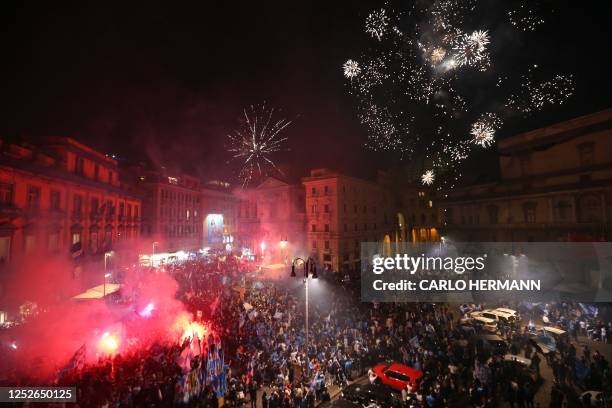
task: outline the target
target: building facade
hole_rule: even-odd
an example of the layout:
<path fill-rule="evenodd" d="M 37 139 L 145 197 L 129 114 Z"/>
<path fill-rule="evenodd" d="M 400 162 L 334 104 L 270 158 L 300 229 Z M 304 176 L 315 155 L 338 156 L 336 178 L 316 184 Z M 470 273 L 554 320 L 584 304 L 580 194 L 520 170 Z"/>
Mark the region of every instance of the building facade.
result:
<path fill-rule="evenodd" d="M 213 247 L 233 250 L 238 248 L 238 243 L 236 239 L 237 213 L 239 200 L 235 195 L 231 193 L 229 184 L 221 181 L 212 181 L 205 184 L 201 190 L 202 200 L 201 212 L 203 215 L 203 224 L 202 247 Z"/>
<path fill-rule="evenodd" d="M 36 256 L 59 255 L 71 255 L 75 260 L 85 257 L 102 258 L 106 252 L 131 246 L 140 236 L 141 197 L 136 193 L 128 190 L 119 182 L 117 161 L 72 139 L 65 138 L 50 138 L 41 146 L 9 144 L 2 144 L 0 155 L 0 261 L 2 265 L 16 264 Z"/>
<path fill-rule="evenodd" d="M 201 248 L 203 227 L 201 184 L 197 178 L 186 175 L 170 173 L 164 169 L 143 171 L 139 169 L 134 171 L 139 188 L 143 192 L 142 231 L 144 253 L 171 253 L 179 251 L 195 251 Z"/>
<path fill-rule="evenodd" d="M 254 189 L 241 193 L 241 198 L 238 210 L 239 235 L 244 245 L 256 254 L 265 258 L 269 262 L 287 262 L 294 257 L 304 255 L 305 240 L 304 191 L 301 185 L 292 184 L 274 177 L 269 177 Z"/>
<path fill-rule="evenodd" d="M 448 236 L 458 240 L 495 241 L 598 241 L 611 239 L 612 203 L 612 109 L 609 109 L 504 139 L 498 142 L 499 162 L 501 178 L 496 182 L 459 188 L 449 194 L 443 205 L 443 217 Z"/>
<path fill-rule="evenodd" d="M 401 242 L 426 241 L 436 241 L 440 238 L 436 230 L 437 218 L 433 201 L 425 190 L 392 182 L 384 173 L 380 173 L 375 182 L 348 176 L 325 169 L 314 169 L 309 176 L 302 179 L 306 196 L 306 244 L 308 253 L 320 264 L 331 271 L 360 271 L 361 242 L 371 242 L 384 243 L 383 249 L 389 252 Z"/>

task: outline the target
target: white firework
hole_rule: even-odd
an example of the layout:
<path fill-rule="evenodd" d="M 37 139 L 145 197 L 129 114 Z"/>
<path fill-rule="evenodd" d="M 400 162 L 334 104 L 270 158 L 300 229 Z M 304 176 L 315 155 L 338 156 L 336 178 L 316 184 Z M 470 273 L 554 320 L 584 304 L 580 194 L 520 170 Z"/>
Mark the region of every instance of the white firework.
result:
<path fill-rule="evenodd" d="M 421 176 L 421 180 L 423 184 L 424 185 L 432 185 L 435 179 L 435 175 L 433 170 L 428 170 Z"/>
<path fill-rule="evenodd" d="M 486 48 L 490 41 L 489 36 L 487 31 L 478 30 L 473 32 L 470 34 L 464 34 L 453 49 L 455 52 L 455 59 L 459 66 L 471 65 L 475 65 L 479 63 L 484 62 L 488 59 L 488 55 L 486 52 Z"/>
<path fill-rule="evenodd" d="M 233 158 L 242 161 L 242 165 L 239 176 L 245 188 L 256 175 L 264 175 L 264 171 L 272 169 L 278 170 L 271 157 L 273 153 L 283 150 L 283 145 L 288 137 L 280 137 L 280 133 L 293 122 L 286 119 L 273 119 L 275 108 L 266 109 L 265 103 L 258 109 L 251 105 L 249 110 L 244 109 L 239 128 L 232 133 L 227 135 L 229 142 L 226 149 L 233 154 Z"/>
<path fill-rule="evenodd" d="M 384 35 L 386 31 L 389 24 L 389 18 L 386 13 L 385 9 L 380 9 L 369 14 L 367 18 L 365 23 L 366 29 L 365 31 L 373 37 L 380 41 Z"/>
<path fill-rule="evenodd" d="M 485 113 L 477 121 L 472 124 L 470 133 L 472 136 L 472 142 L 485 148 L 490 146 L 494 142 L 496 130 L 501 126 L 501 121 L 494 113 Z"/>
<path fill-rule="evenodd" d="M 344 76 L 349 79 L 352 79 L 356 77 L 361 73 L 361 69 L 356 61 L 349 59 L 343 65 Z"/>
<path fill-rule="evenodd" d="M 445 49 L 441 47 L 436 47 L 431 53 L 431 60 L 433 64 L 437 64 L 443 60 L 446 54 L 446 50 Z"/>

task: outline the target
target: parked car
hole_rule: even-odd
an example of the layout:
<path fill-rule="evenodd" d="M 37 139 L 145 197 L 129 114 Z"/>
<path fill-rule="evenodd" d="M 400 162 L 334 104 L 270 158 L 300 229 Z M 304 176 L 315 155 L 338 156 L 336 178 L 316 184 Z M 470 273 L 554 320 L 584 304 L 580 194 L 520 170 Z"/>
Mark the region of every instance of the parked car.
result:
<path fill-rule="evenodd" d="M 373 367 L 373 371 L 383 383 L 397 390 L 402 390 L 409 384 L 414 387 L 418 386 L 420 381 L 423 376 L 423 372 L 399 363 L 395 362 L 391 363 L 380 363 Z"/>
<path fill-rule="evenodd" d="M 498 323 L 504 323 L 506 324 L 514 322 L 516 319 L 512 314 L 500 311 L 498 310 L 486 309 L 482 311 L 478 312 L 471 313 L 478 316 L 487 318 L 492 320 Z"/>
<path fill-rule="evenodd" d="M 384 408 L 397 407 L 400 401 L 399 396 L 395 390 L 389 386 L 384 384 L 354 384 L 350 385 L 341 391 L 341 398 L 368 406 L 372 402 L 379 404 Z"/>
<path fill-rule="evenodd" d="M 498 330 L 497 322 L 495 320 L 484 317 L 479 314 L 481 312 L 472 312 L 468 316 L 461 319 L 460 322 L 463 325 L 469 325 L 473 327 L 478 331 L 483 331 L 495 334 Z"/>

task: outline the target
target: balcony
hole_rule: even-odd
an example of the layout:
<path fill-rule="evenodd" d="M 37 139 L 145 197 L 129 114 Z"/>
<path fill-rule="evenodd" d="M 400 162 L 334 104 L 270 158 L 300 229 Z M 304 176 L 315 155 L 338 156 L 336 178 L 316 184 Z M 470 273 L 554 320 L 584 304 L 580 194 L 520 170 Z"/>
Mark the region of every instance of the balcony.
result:
<path fill-rule="evenodd" d="M 83 213 L 80 211 L 73 211 L 71 215 L 71 221 L 75 223 L 79 223 L 83 221 Z"/>
<path fill-rule="evenodd" d="M 6 218 L 13 219 L 18 217 L 23 214 L 22 213 L 22 209 L 15 207 L 11 204 L 6 203 L 2 203 L 1 205 L 0 203 L 0 217 L 2 218 Z"/>

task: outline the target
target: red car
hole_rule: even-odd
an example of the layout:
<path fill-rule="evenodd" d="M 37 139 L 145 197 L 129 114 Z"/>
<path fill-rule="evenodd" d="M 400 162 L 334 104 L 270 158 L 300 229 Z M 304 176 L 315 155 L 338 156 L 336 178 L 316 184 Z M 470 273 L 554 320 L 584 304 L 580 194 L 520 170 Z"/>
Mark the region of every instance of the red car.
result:
<path fill-rule="evenodd" d="M 423 375 L 423 372 L 399 363 L 381 363 L 374 366 L 372 370 L 380 379 L 382 383 L 390 386 L 398 390 L 404 389 L 409 384 L 414 387 L 418 386 L 420 380 Z"/>

